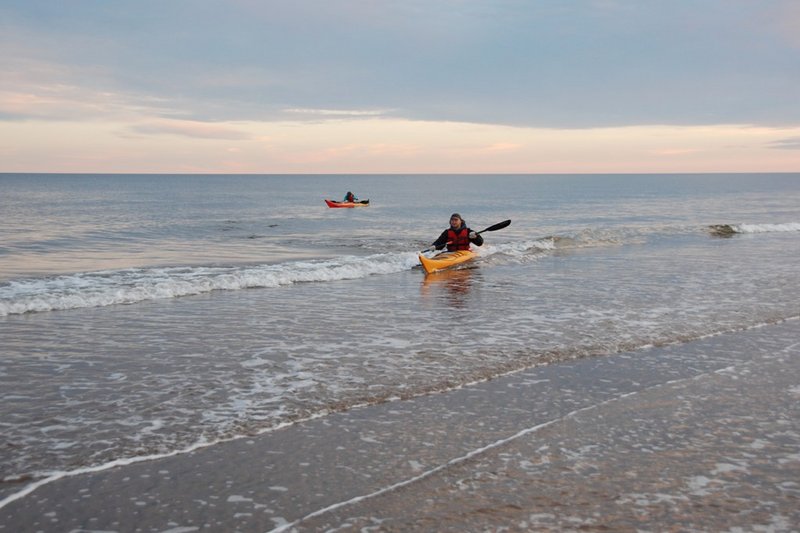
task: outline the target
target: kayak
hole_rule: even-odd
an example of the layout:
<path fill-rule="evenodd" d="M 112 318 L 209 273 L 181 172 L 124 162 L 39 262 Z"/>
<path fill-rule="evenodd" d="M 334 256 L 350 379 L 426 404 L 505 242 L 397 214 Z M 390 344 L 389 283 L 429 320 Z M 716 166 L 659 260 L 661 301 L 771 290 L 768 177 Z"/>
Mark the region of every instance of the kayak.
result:
<path fill-rule="evenodd" d="M 326 204 L 330 208 L 346 208 L 363 207 L 369 205 L 369 200 L 361 200 L 354 202 L 342 202 L 325 199 Z"/>
<path fill-rule="evenodd" d="M 478 254 L 470 250 L 460 250 L 453 252 L 444 252 L 431 258 L 426 257 L 422 254 L 419 254 L 419 259 L 426 273 L 430 273 L 449 268 L 470 260 Z"/>

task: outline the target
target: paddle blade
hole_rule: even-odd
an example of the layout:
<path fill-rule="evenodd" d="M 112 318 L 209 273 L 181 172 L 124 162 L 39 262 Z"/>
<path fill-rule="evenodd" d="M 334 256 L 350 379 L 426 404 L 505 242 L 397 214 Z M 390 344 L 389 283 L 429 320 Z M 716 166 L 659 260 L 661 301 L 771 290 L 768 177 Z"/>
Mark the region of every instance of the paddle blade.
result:
<path fill-rule="evenodd" d="M 476 233 L 490 232 L 499 230 L 504 228 L 510 225 L 511 223 L 511 219 L 495 224 L 484 229 Z"/>

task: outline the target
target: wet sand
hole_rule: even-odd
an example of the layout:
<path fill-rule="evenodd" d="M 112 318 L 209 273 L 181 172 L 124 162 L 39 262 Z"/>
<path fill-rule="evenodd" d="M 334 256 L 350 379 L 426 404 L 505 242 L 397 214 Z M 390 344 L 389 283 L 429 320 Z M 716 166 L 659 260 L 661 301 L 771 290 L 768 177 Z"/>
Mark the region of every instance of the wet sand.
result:
<path fill-rule="evenodd" d="M 195 452 L 56 479 L 0 508 L 0 531 L 267 531 L 271 530 L 486 531 L 797 531 L 800 520 L 800 320 L 675 345 L 540 367 L 440 394 L 358 408 L 251 437 L 207 447 Z"/>

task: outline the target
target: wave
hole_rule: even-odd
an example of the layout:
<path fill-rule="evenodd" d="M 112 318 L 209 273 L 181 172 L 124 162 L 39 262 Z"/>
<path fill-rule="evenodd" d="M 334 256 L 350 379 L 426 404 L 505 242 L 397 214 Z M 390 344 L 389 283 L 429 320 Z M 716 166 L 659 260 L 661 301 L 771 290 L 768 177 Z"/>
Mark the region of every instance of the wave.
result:
<path fill-rule="evenodd" d="M 417 252 L 387 252 L 363 256 L 342 256 L 331 259 L 308 261 L 292 261 L 275 264 L 240 266 L 203 266 L 135 268 L 78 273 L 52 277 L 15 280 L 0 284 L 0 316 L 137 303 L 147 301 L 197 295 L 220 290 L 235 290 L 253 288 L 272 288 L 299 283 L 332 281 L 363 278 L 373 275 L 400 273 L 418 266 Z M 495 263 L 506 258 L 513 261 L 533 260 L 559 249 L 580 248 L 642 242 L 652 230 L 586 230 L 571 234 L 549 236 L 530 240 L 489 245 L 476 249 L 480 257 L 495 256 Z M 708 226 L 713 236 L 730 236 L 741 233 L 800 232 L 800 223 L 782 224 L 726 224 Z"/>
<path fill-rule="evenodd" d="M 15 280 L 0 285 L 0 316 L 137 303 L 146 301 L 196 295 L 219 290 L 234 290 L 254 288 L 273 288 L 297 283 L 320 282 L 365 278 L 372 275 L 391 274 L 409 270 L 420 264 L 416 252 L 396 252 L 359 256 L 343 256 L 327 260 L 286 262 L 266 265 L 218 267 L 174 267 L 142 268 L 79 273 L 48 278 Z M 499 253 L 516 256 L 553 249 L 555 245 L 552 237 L 539 240 L 484 247 L 478 251 L 482 257 Z"/>
<path fill-rule="evenodd" d="M 416 253 L 378 254 L 367 257 L 346 256 L 330 260 L 308 261 L 239 267 L 178 267 L 144 268 L 71 274 L 49 278 L 16 280 L 0 286 L 0 316 L 37 312 L 108 306 L 202 294 L 213 291 L 279 287 L 296 283 L 354 279 L 376 274 L 385 274 L 408 270 L 418 262 Z"/>
<path fill-rule="evenodd" d="M 800 232 L 800 223 L 785 223 L 781 224 L 721 224 L 708 226 L 710 231 L 714 236 L 731 236 L 737 234 L 754 234 L 763 233 L 786 232 Z"/>

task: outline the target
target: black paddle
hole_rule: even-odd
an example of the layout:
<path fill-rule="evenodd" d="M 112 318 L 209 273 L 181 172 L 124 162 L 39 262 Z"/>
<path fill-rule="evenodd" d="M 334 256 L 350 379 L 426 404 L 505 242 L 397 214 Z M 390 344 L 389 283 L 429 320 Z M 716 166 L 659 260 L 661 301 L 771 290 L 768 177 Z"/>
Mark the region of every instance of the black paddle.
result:
<path fill-rule="evenodd" d="M 511 224 L 511 220 L 510 219 L 503 221 L 488 227 L 475 233 L 479 234 L 486 232 L 490 232 L 499 230 L 509 226 Z M 428 252 L 435 249 L 434 247 L 430 247 L 420 252 L 421 253 Z"/>

